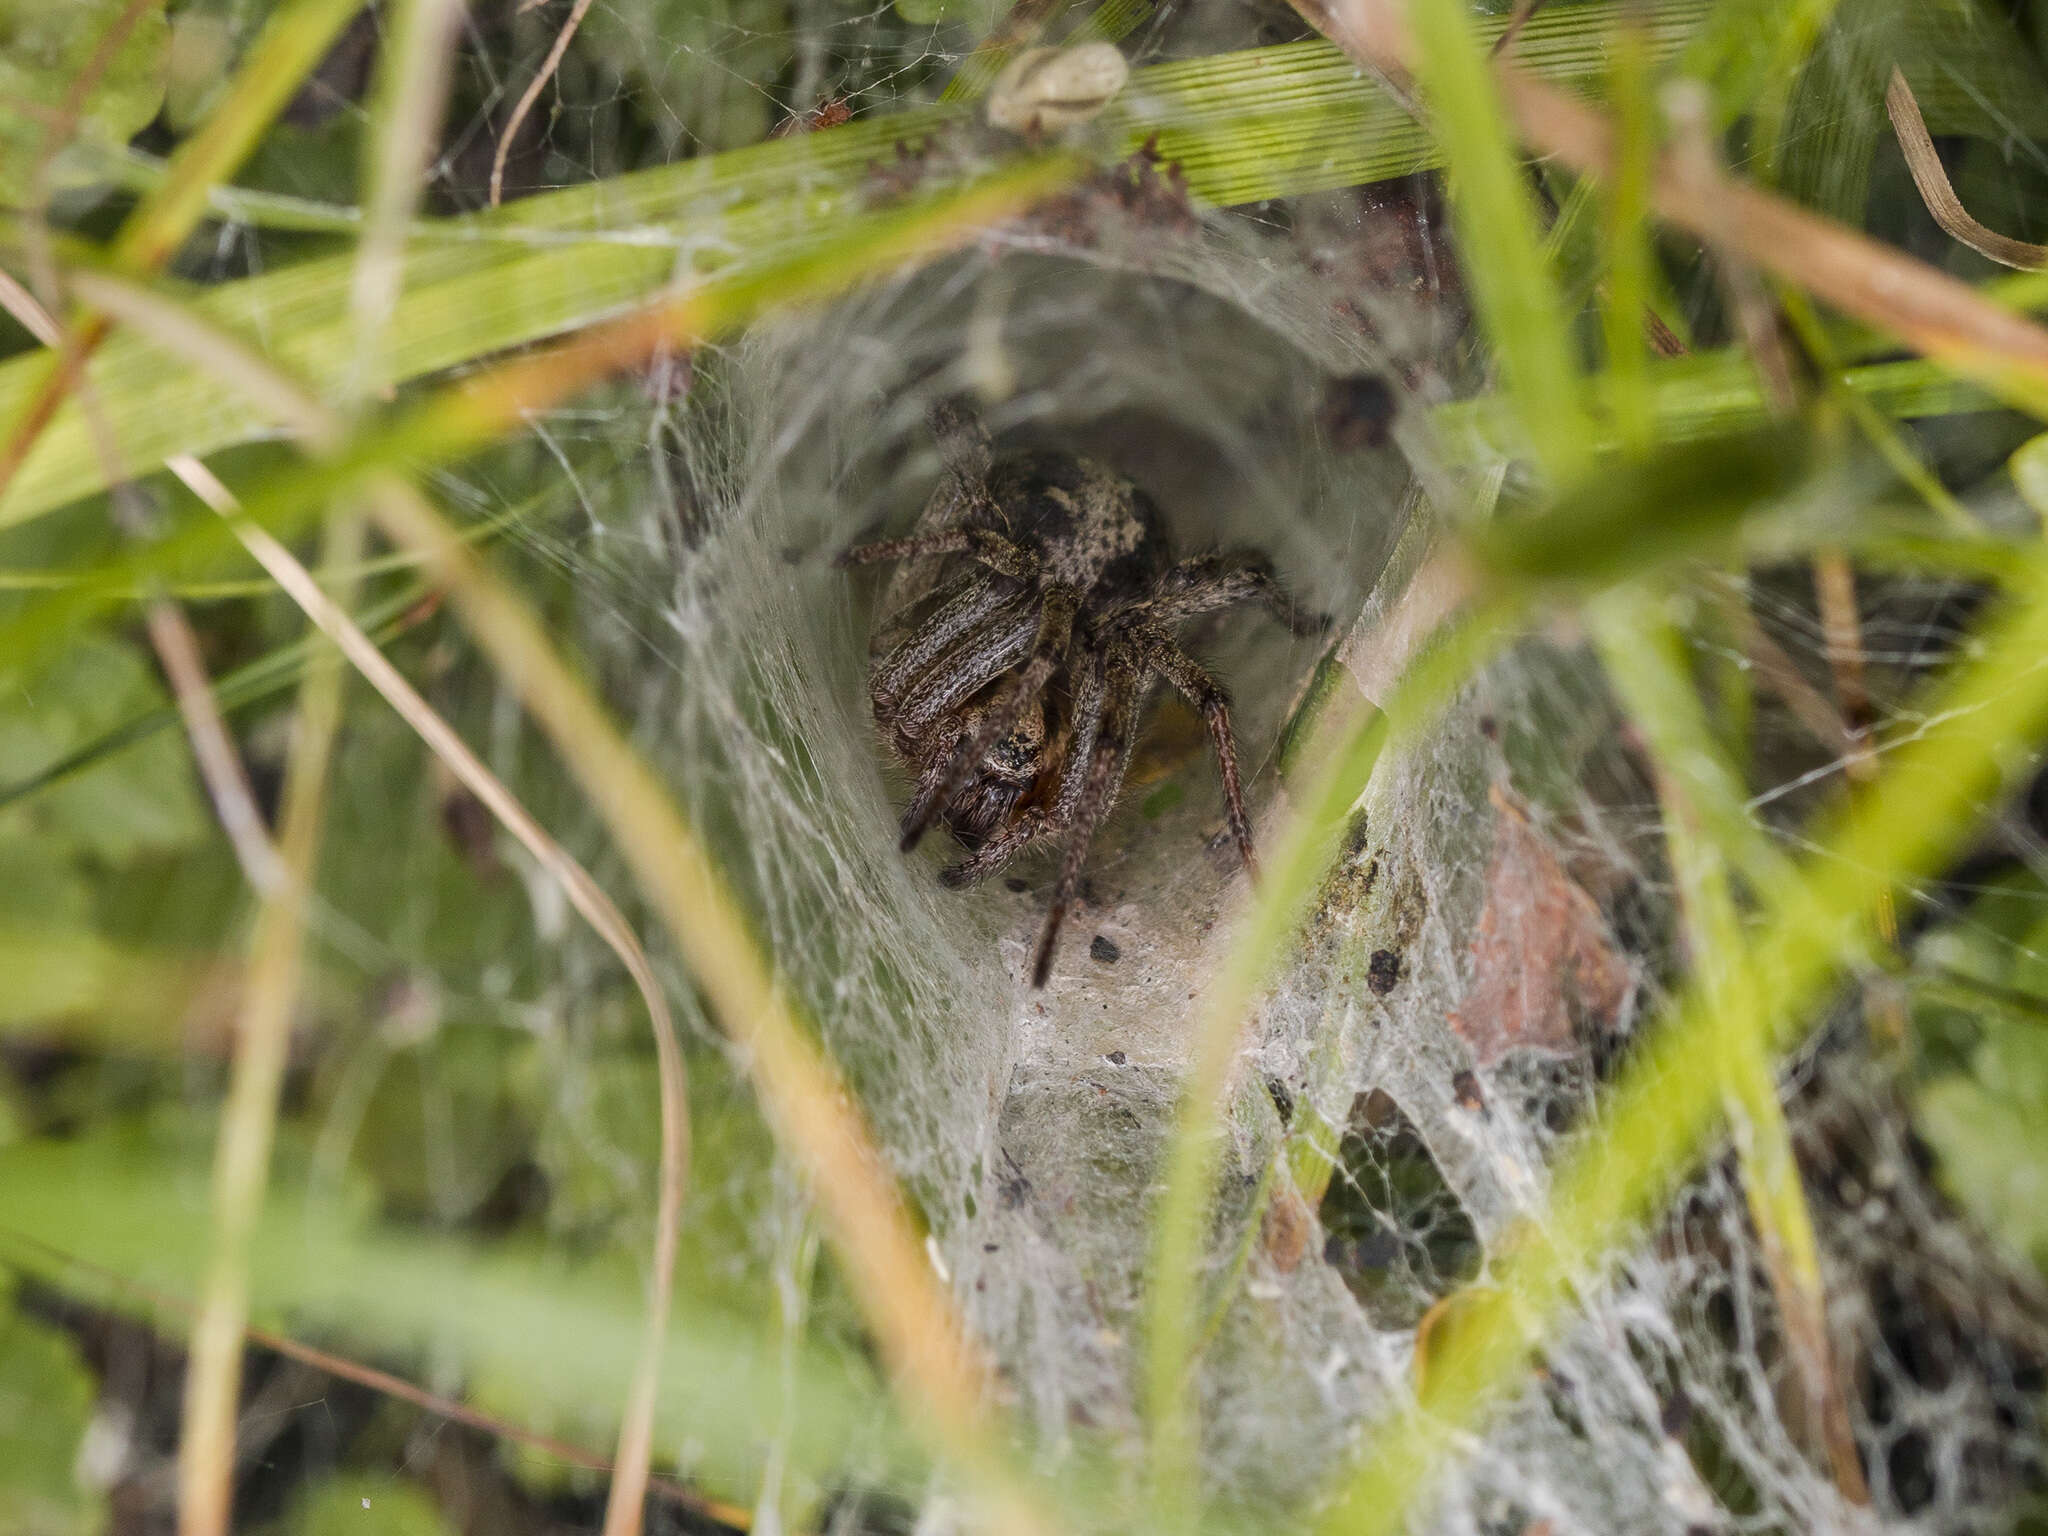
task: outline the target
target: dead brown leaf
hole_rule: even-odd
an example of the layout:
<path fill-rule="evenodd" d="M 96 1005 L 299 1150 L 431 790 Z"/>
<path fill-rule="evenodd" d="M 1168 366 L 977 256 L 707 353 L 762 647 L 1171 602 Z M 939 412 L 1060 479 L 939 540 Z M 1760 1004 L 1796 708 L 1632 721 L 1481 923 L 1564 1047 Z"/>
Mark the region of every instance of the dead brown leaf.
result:
<path fill-rule="evenodd" d="M 1497 814 L 1494 849 L 1486 880 L 1486 894 L 1473 944 L 1474 980 L 1461 1007 L 1450 1018 L 1481 1068 L 1518 1049 L 1569 1055 L 1575 1048 L 1574 1017 L 1604 1029 L 1617 1027 L 1633 981 L 1628 966 L 1613 945 L 1596 902 L 1569 875 L 1519 803 L 1497 784 L 1489 796 Z"/>
<path fill-rule="evenodd" d="M 1315 1217 L 1300 1195 L 1283 1174 L 1263 1214 L 1261 1221 L 1261 1246 L 1274 1267 L 1283 1274 L 1290 1274 L 1300 1265 L 1316 1232 Z"/>

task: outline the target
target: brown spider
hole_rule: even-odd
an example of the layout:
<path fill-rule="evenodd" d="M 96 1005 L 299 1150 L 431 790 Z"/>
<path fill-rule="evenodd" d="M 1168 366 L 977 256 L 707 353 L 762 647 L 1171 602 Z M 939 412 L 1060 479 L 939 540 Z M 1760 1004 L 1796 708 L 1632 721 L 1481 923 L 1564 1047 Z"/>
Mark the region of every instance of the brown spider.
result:
<path fill-rule="evenodd" d="M 1041 835 L 1065 831 L 1067 843 L 1034 962 L 1033 986 L 1043 987 L 1091 837 L 1118 797 L 1154 676 L 1172 684 L 1205 719 L 1218 757 L 1229 824 L 1248 872 L 1254 859 L 1224 688 L 1175 643 L 1171 630 L 1188 619 L 1257 597 L 1296 634 L 1312 633 L 1326 622 L 1300 612 L 1259 555 L 1243 552 L 1174 560 L 1154 503 L 1127 480 L 1096 461 L 1056 452 L 1027 452 L 993 460 L 986 427 L 959 401 L 941 401 L 929 415 L 945 470 L 914 536 L 854 546 L 837 556 L 838 566 L 953 557 L 917 625 L 870 669 L 869 689 L 876 721 L 917 780 L 902 820 L 902 849 L 909 852 L 934 820 L 943 821 L 970 853 L 940 876 L 952 888 L 992 876 Z"/>

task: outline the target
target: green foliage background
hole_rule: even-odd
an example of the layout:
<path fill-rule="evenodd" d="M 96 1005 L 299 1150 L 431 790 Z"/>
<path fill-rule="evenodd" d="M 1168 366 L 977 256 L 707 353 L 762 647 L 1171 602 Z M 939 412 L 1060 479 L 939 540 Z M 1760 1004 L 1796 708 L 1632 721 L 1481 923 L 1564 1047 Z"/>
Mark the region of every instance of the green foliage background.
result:
<path fill-rule="evenodd" d="M 0 1023 L 13 1056 L 0 1081 L 0 1249 L 17 1275 L 0 1322 L 0 1534 L 103 1529 L 104 1495 L 78 1473 L 99 1387 L 51 1296 L 144 1316 L 173 1337 L 204 1270 L 212 1115 L 250 898 L 202 797 L 134 605 L 161 592 L 188 604 L 259 787 L 275 784 L 303 627 L 185 492 L 154 476 L 144 514 L 110 496 L 89 420 L 67 406 L 0 506 Z M 637 1006 L 618 976 L 566 973 L 548 945 L 560 924 L 516 850 L 456 824 L 467 812 L 394 717 L 353 697 L 327 824 L 304 1033 L 254 1276 L 258 1321 L 445 1379 L 503 1418 L 591 1447 L 607 1444 L 635 1338 L 656 1139 L 654 1072 Z M 1590 368 L 1617 267 L 1591 186 L 1511 159 L 1459 11 L 1426 5 L 1441 113 L 1433 139 L 1317 41 L 1160 60 L 1098 126 L 1093 151 L 1115 160 L 1153 133 L 1200 198 L 1233 206 L 1450 162 L 1465 263 L 1503 388 L 1441 408 L 1434 425 L 1451 459 L 1518 458 L 1505 529 L 1474 537 L 1515 613 L 1620 583 L 1665 596 L 1679 556 L 1768 564 L 1842 541 L 1889 570 L 1906 548 L 1937 570 L 2034 569 L 2043 440 L 1968 384 L 1836 321 L 1811 410 L 1776 432 L 1696 244 L 1625 226 L 1654 253 L 1642 298 L 1697 348 L 1689 359 Z M 700 233 L 703 268 L 744 273 L 813 255 L 862 202 L 871 166 L 907 135 L 958 130 L 972 108 L 939 100 L 949 65 L 994 19 L 981 9 L 911 4 L 871 12 L 814 0 L 625 0 L 594 9 L 514 166 L 522 200 L 509 216 L 478 208 L 478 149 L 561 20 L 557 10 L 473 18 L 439 166 L 379 386 L 394 390 L 614 312 L 673 277 L 672 251 L 604 237 L 644 220 Z M 1904 61 L 1968 207 L 2022 240 L 2048 231 L 2041 6 L 1673 2 L 1647 8 L 1662 56 L 1706 80 L 1741 169 L 2036 310 L 2041 287 L 2006 287 L 1935 231 L 1886 143 L 1881 77 Z M 805 1412 L 788 1454 L 814 1512 L 845 1482 L 907 1488 L 921 1466 L 830 1261 L 800 1274 L 801 1320 L 767 1303 L 802 1212 L 757 1109 L 702 1024 L 692 1055 L 695 1179 L 662 1411 L 666 1440 L 694 1447 L 681 1475 L 720 1499 L 750 1501 L 761 1433 L 793 1380 Z M 1911 946 L 1878 958 L 1911 1004 L 1895 1066 L 1945 1189 L 2015 1264 L 2048 1264 L 2048 878 L 2023 868 L 1950 898 Z M 0 0 L 0 192 L 14 254 L 46 211 L 67 259 L 85 259 L 211 112 L 276 6 L 247 0 L 144 6 L 59 145 L 44 127 L 126 4 Z M 175 269 L 171 291 L 327 389 L 354 357 L 347 297 L 373 35 L 261 142 Z M 599 436 L 493 446 L 440 486 L 563 634 L 597 624 L 576 583 L 579 471 L 614 480 L 651 472 Z M 601 831 L 457 628 L 414 607 L 425 589 L 407 561 L 382 559 L 366 576 L 390 654 L 566 842 L 603 865 Z M 201 452 L 238 484 L 283 474 L 293 457 L 200 361 L 118 334 L 95 367 L 99 398 L 128 463 Z M 1802 526 L 1783 494 L 1873 406 L 1877 428 L 1983 517 L 1960 534 L 1894 487 L 1883 524 Z M 338 1531 L 369 1501 L 383 1530 L 443 1530 L 443 1512 L 380 1468 L 337 1467 L 288 1490 L 286 1529 Z M 1538 17 L 1523 46 L 1556 75 L 1605 89 L 1611 7 L 1582 4 Z M 40 377 L 26 332 L 5 331 L 0 422 L 15 421 Z M 767 141 L 772 127 L 833 94 L 859 109 L 847 130 Z M 594 1479 L 523 1454 L 516 1475 L 537 1496 L 590 1493 Z M 1747 770 L 1740 691 L 1721 678 L 1716 749 Z M 1655 442 L 1616 470 L 1628 420 L 1650 422 Z M 1706 680 L 1711 650 L 1689 636 L 1680 682 Z M 2003 745 L 2016 774 L 2039 746 L 2024 734 Z"/>

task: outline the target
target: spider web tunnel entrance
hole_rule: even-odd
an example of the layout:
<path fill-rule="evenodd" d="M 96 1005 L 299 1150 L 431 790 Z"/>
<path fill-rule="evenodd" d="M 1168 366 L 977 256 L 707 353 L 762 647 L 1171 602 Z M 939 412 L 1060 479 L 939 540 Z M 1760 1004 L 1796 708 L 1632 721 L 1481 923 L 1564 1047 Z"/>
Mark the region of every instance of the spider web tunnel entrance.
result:
<path fill-rule="evenodd" d="M 1328 637 L 1296 637 L 1251 603 L 1180 626 L 1180 641 L 1229 691 L 1254 837 L 1274 792 L 1277 740 L 1312 671 L 1387 565 L 1406 514 L 1409 472 L 1398 448 L 1331 448 L 1317 426 L 1332 369 L 1303 355 L 1251 308 L 1184 282 L 1014 251 L 964 258 L 700 359 L 673 463 L 688 532 L 669 621 L 672 680 L 640 715 L 663 722 L 654 750 L 754 902 L 765 941 L 802 994 L 928 1217 L 976 1321 L 1006 1361 L 1033 1361 L 1017 1378 L 1040 1429 L 1057 1436 L 1077 1408 L 1107 1424 L 1129 1416 L 1129 1358 L 1098 1341 L 1128 1324 L 1153 1147 L 1183 1061 L 1187 1001 L 1242 881 L 1211 744 L 1201 719 L 1160 687 L 1145 713 L 1124 794 L 1094 841 L 1047 991 L 1030 992 L 1025 976 L 1056 867 L 1055 851 L 1028 851 L 1000 877 L 965 892 L 941 888 L 937 873 L 962 852 L 939 828 L 909 857 L 897 852 L 897 822 L 910 785 L 872 722 L 865 676 L 889 573 L 832 568 L 847 544 L 907 533 L 941 472 L 926 413 L 938 395 L 978 395 L 997 453 L 1043 448 L 1100 459 L 1152 498 L 1176 556 L 1237 547 L 1262 553 L 1305 609 L 1340 616 Z M 1119 1070 L 1144 1109 L 1110 1108 L 1118 1128 L 1087 1123 L 1105 1099 L 1094 1079 Z M 1240 247 L 1209 276 L 1223 287 L 1248 268 Z M 1069 1216 L 1034 1226 L 1050 1198 Z"/>
<path fill-rule="evenodd" d="M 1164 689 L 1147 713 L 1125 793 L 1096 839 L 1048 988 L 1033 993 L 1026 974 L 1054 869 L 1050 849 L 965 892 L 938 883 L 959 850 L 937 829 L 908 857 L 896 845 L 909 783 L 873 723 L 865 679 L 889 573 L 833 569 L 846 545 L 908 532 L 941 472 L 925 415 L 940 395 L 977 396 L 998 450 L 1048 449 L 1100 458 L 1156 501 L 1176 552 L 1260 550 L 1303 605 L 1349 624 L 1391 602 L 1429 542 L 1417 484 L 1444 491 L 1412 392 L 1444 398 L 1441 330 L 1400 306 L 1347 330 L 1330 319 L 1358 293 L 1321 278 L 1296 241 L 1220 218 L 1133 273 L 1102 250 L 987 248 L 698 355 L 686 403 L 627 417 L 655 503 L 596 552 L 637 665 L 629 685 L 644 741 L 751 905 L 763 942 L 812 1015 L 930 1226 L 936 1254 L 1044 1460 L 1136 1445 L 1137 1329 L 1154 1184 L 1185 1061 L 1189 1015 L 1242 884 L 1206 732 Z M 1228 1130 L 1203 1323 L 1204 1474 L 1220 1501 L 1248 1509 L 1294 1508 L 1355 1445 L 1362 1426 L 1404 1401 L 1431 1309 L 1540 1209 L 1552 1155 L 1589 1115 L 1597 1062 L 1654 1009 L 1671 968 L 1669 878 L 1659 863 L 1655 804 L 1585 647 L 1565 634 L 1528 638 L 1477 678 L 1430 736 L 1380 765 L 1355 836 L 1261 1013 Z M 1457 1531 L 1685 1531 L 1738 1502 L 1763 1529 L 1861 1521 L 1800 1443 L 1771 1296 L 1735 1174 L 1715 1167 L 1546 1354 L 1547 1369 L 1444 1491 L 1436 1523 Z M 2032 1412 L 2018 1374 L 1988 1355 L 1936 1404 L 1893 1364 L 1897 1318 L 1871 1301 L 1872 1263 L 1897 1258 L 1888 1294 L 1933 1298 L 1970 1262 L 1881 1109 L 1882 1074 L 1852 1049 L 1835 1060 L 1801 1116 L 1862 1125 L 1893 1202 L 1881 1221 L 1820 1210 L 1840 1352 L 1873 1374 L 1861 1443 L 1928 1473 L 1873 1476 L 1876 1499 L 1930 1529 L 1985 1529 L 2005 1481 L 1969 1472 L 1971 1451 Z M 1276 803 L 1276 744 L 1328 642 L 1297 638 L 1248 606 L 1182 630 L 1183 644 L 1230 690 L 1255 840 Z M 1460 1018 L 1512 996 L 1564 1039 L 1597 1034 L 1596 1049 L 1478 1058 Z M 1548 934 L 1584 962 L 1572 995 L 1538 995 L 1486 957 L 1496 936 Z M 1329 406 L 1343 395 L 1397 405 L 1395 446 L 1370 447 Z M 649 527 L 677 529 L 672 559 L 648 561 Z M 1558 902 L 1566 880 L 1593 880 L 1599 898 Z M 1321 1137 L 1330 1153 L 1319 1173 L 1298 1153 Z"/>

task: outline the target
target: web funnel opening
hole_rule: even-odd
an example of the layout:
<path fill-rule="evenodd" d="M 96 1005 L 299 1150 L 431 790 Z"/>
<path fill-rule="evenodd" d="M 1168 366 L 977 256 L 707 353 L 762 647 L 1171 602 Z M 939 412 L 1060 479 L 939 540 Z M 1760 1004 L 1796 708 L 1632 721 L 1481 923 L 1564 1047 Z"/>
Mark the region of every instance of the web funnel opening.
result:
<path fill-rule="evenodd" d="M 618 606 L 667 664 L 638 685 L 643 738 L 722 857 L 932 1229 L 935 1252 L 1045 1465 L 1140 1444 L 1135 1382 L 1149 1215 L 1197 993 L 1240 890 L 1213 763 L 1192 716 L 1155 701 L 1127 792 L 1101 834 L 1049 988 L 1025 984 L 1052 869 L 1043 856 L 966 893 L 937 884 L 951 849 L 896 850 L 905 779 L 874 731 L 863 681 L 890 577 L 832 568 L 839 548 L 909 526 L 940 471 L 924 413 L 938 394 L 975 393 L 1001 449 L 1048 445 L 1103 458 L 1154 496 L 1180 552 L 1241 545 L 1265 551 L 1301 600 L 1349 625 L 1395 599 L 1430 542 L 1430 503 L 1458 505 L 1420 407 L 1448 394 L 1455 295 L 1424 303 L 1318 259 L 1317 228 L 1356 216 L 1356 202 L 1299 208 L 1291 233 L 1212 216 L 1164 244 L 1108 215 L 1087 232 L 1029 230 L 695 358 L 688 397 L 643 424 L 674 572 L 597 542 Z M 1232 1119 L 1207 1282 L 1229 1301 L 1204 1320 L 1204 1477 L 1225 1510 L 1302 1509 L 1380 1416 L 1401 1410 L 1439 1301 L 1474 1279 L 1542 1201 L 1554 1151 L 1593 1113 L 1598 1073 L 1660 1001 L 1674 969 L 1669 879 L 1643 774 L 1582 643 L 1556 635 L 1523 642 L 1478 678 L 1430 736 L 1382 767 L 1298 955 L 1261 1011 Z M 2048 1353 L 2024 1306 L 1957 1307 L 1952 1277 L 1984 1262 L 1945 1217 L 1909 1147 L 1871 1106 L 1884 1078 L 1862 1044 L 1837 1036 L 1794 1118 L 1818 1168 L 1841 1159 L 1818 1125 L 1862 1123 L 1893 1203 L 1876 1212 L 1820 1200 L 1835 1349 L 1858 1387 L 1850 1408 L 1874 1503 L 1848 1502 L 1799 1412 L 1763 1259 L 1732 1168 L 1712 1167 L 1546 1354 L 1542 1373 L 1448 1484 L 1431 1518 L 1442 1530 L 1991 1529 L 2041 1459 L 2029 1383 Z M 1468 1020 L 1486 967 L 1476 938 L 1502 898 L 1503 870 L 1557 869 L 1581 892 L 1610 967 L 1564 999 L 1563 1040 L 1476 1054 Z M 1281 736 L 1328 646 L 1239 611 L 1186 636 L 1232 692 L 1257 827 L 1273 807 Z M 1393 405 L 1391 443 L 1342 409 L 1365 378 Z M 1948 1338 L 1954 1386 L 1932 1391 L 1907 1339 Z M 1319 1189 L 1293 1150 L 1320 1134 L 1335 1154 Z M 1881 1250 L 1902 1270 L 1879 1284 L 1870 1261 Z"/>

